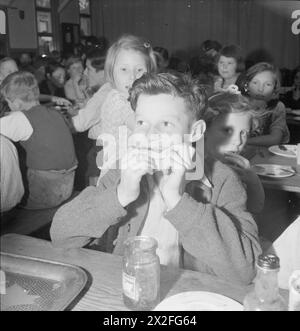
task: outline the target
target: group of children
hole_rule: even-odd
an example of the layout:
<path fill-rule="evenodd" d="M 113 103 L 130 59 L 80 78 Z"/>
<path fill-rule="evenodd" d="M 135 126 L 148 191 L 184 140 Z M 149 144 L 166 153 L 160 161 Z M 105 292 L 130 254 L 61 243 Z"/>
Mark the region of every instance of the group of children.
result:
<path fill-rule="evenodd" d="M 284 106 L 277 99 L 278 77 L 275 68 L 268 63 L 260 63 L 241 74 L 238 51 L 231 47 L 222 50 L 218 58 L 218 69 L 223 78 L 221 86 L 215 86 L 215 92 L 211 95 L 188 75 L 174 72 L 157 72 L 156 56 L 151 46 L 145 39 L 134 36 L 126 35 L 117 40 L 109 49 L 105 57 L 91 55 L 87 57 L 86 70 L 87 81 L 83 81 L 83 67 L 73 59 L 69 63 L 68 70 L 70 77 L 65 89 L 70 99 L 74 97 L 85 100 L 83 106 L 72 118 L 74 129 L 80 132 L 89 130 L 89 137 L 102 146 L 104 153 L 98 155 L 97 161 L 103 172 L 97 185 L 87 187 L 76 198 L 59 208 L 53 219 L 50 233 L 53 244 L 69 248 L 73 247 L 96 246 L 105 233 L 110 233 L 112 252 L 122 255 L 126 238 L 136 235 L 149 235 L 158 240 L 158 254 L 163 264 L 206 272 L 237 283 L 248 284 L 254 277 L 256 259 L 261 252 L 255 215 L 263 209 L 264 191 L 258 177 L 251 171 L 249 162 L 242 154 L 248 145 L 262 145 L 267 146 L 288 142 L 288 131 L 285 120 Z M 13 113 L 0 119 L 0 134 L 14 141 L 20 141 L 27 153 L 27 176 L 29 184 L 29 199 L 27 203 L 39 201 L 44 208 L 49 203 L 57 205 L 70 196 L 74 170 L 77 163 L 71 133 L 61 114 L 53 109 L 48 109 L 39 105 L 39 91 L 36 79 L 30 73 L 16 72 L 5 78 L 1 85 L 1 92 Z M 157 151 L 159 159 L 168 158 L 166 168 L 157 168 L 149 154 L 149 149 L 134 144 L 117 154 L 112 162 L 104 157 L 112 147 L 99 138 L 104 134 L 110 134 L 115 140 L 117 148 L 120 144 L 119 131 L 122 126 L 127 128 L 129 135 L 139 135 L 147 140 L 165 135 L 176 138 L 177 143 Z M 200 178 L 191 179 L 186 175 L 197 167 L 204 170 Z M 191 162 L 200 149 L 203 141 L 205 148 L 204 156 Z M 94 94 L 83 94 L 88 88 L 94 88 Z M 231 84 L 237 84 L 240 89 L 227 89 Z M 186 150 L 192 151 L 192 157 L 187 158 Z M 103 85 L 103 63 L 105 80 Z M 50 200 L 59 197 L 54 203 Z"/>

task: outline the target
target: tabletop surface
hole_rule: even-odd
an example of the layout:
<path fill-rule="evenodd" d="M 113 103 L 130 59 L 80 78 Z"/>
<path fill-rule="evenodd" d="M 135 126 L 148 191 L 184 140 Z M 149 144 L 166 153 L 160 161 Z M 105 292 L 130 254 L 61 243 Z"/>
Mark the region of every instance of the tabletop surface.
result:
<path fill-rule="evenodd" d="M 82 311 L 86 310 L 99 311 L 113 311 L 128 310 L 123 303 L 121 279 L 122 271 L 122 257 L 97 251 L 86 249 L 71 249 L 67 250 L 55 247 L 48 241 L 38 239 L 26 236 L 14 234 L 8 234 L 1 237 L 1 251 L 3 252 L 34 257 L 47 260 L 75 265 L 80 267 L 86 271 L 88 275 L 88 281 L 86 286 L 82 293 L 75 300 L 67 310 Z M 208 291 L 224 295 L 242 303 L 246 293 L 253 287 L 235 285 L 210 275 L 193 271 L 180 269 L 174 269 L 161 266 L 161 300 L 172 295 L 182 292 L 189 291 Z"/>
<path fill-rule="evenodd" d="M 282 178 L 270 178 L 261 176 L 260 178 L 265 188 L 267 188 L 280 190 L 300 193 L 300 173 L 296 172 L 293 176 Z M 295 170 L 296 168 L 296 158 L 290 158 L 273 154 L 266 148 L 259 148 L 256 154 L 250 161 L 252 165 L 259 164 L 272 164 L 290 166 Z"/>

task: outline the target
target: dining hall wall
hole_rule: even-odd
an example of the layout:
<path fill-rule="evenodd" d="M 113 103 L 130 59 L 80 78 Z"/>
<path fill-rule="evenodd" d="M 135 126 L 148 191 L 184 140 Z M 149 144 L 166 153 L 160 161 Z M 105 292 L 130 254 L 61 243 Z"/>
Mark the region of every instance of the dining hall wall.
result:
<path fill-rule="evenodd" d="M 245 54 L 258 49 L 264 49 L 269 52 L 278 66 L 292 69 L 300 63 L 300 12 L 298 25 L 296 17 L 292 19 L 292 13 L 297 14 L 296 10 L 300 9 L 300 1 L 254 0 L 125 0 L 99 0 L 94 3 L 93 19 L 98 37 L 104 35 L 111 43 L 124 33 L 131 33 L 144 36 L 149 39 L 154 46 L 164 46 L 172 53 L 176 52 L 188 56 L 192 55 L 202 42 L 207 39 L 214 39 L 219 41 L 223 44 L 234 43 L 239 44 L 244 50 Z M 293 34 L 292 23 L 296 28 Z"/>
<path fill-rule="evenodd" d="M 8 8 L 7 14 L 8 18 L 9 46 L 11 50 L 21 49 L 34 50 L 37 48 L 37 34 L 36 27 L 35 8 L 35 4 L 34 0 L 16 0 L 10 2 L 10 6 L 16 8 Z M 24 19 L 20 15 L 23 10 L 24 14 Z"/>

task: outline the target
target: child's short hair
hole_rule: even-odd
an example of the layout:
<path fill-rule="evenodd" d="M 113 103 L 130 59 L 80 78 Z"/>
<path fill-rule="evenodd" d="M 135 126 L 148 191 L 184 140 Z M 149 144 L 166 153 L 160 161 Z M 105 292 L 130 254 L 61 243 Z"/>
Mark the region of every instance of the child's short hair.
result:
<path fill-rule="evenodd" d="M 69 70 L 72 65 L 76 63 L 81 63 L 82 65 L 82 61 L 80 57 L 74 56 L 72 56 L 68 58 L 65 64 L 66 69 Z"/>
<path fill-rule="evenodd" d="M 105 63 L 105 74 L 107 81 L 114 85 L 113 70 L 117 57 L 120 51 L 124 49 L 127 50 L 132 50 L 141 53 L 145 57 L 147 69 L 147 72 L 156 72 L 157 68 L 156 60 L 154 52 L 150 44 L 143 38 L 131 35 L 124 35 L 116 41 L 109 49 L 107 55 Z"/>
<path fill-rule="evenodd" d="M 130 95 L 129 99 L 132 108 L 135 112 L 138 99 L 141 94 L 151 95 L 168 94 L 176 97 L 183 98 L 189 110 L 192 115 L 193 119 L 199 120 L 203 117 L 203 113 L 206 106 L 206 96 L 205 89 L 194 79 L 188 74 L 174 73 L 163 73 L 155 74 L 147 73 L 135 81 L 130 91 Z"/>
<path fill-rule="evenodd" d="M 13 58 L 9 57 L 5 57 L 1 59 L 0 62 L 0 71 L 2 66 L 2 65 L 7 62 L 12 62 L 16 63 L 16 62 Z"/>
<path fill-rule="evenodd" d="M 232 113 L 241 113 L 248 112 L 252 113 L 253 110 L 247 98 L 239 94 L 235 94 L 228 92 L 218 92 L 208 98 L 207 108 L 204 113 L 203 119 L 204 119 L 208 128 L 212 123 L 212 122 L 222 115 Z"/>
<path fill-rule="evenodd" d="M 38 101 L 40 92 L 39 91 L 38 83 L 34 75 L 28 72 L 19 71 L 11 74 L 4 79 L 1 86 L 1 92 L 4 98 L 9 100 L 12 102 L 18 98 L 24 102 L 28 102 Z"/>
<path fill-rule="evenodd" d="M 87 54 L 87 60 L 90 60 L 92 67 L 95 68 L 96 72 L 98 72 L 102 70 L 104 70 L 105 61 L 106 57 L 106 51 L 102 49 L 94 49 Z"/>
<path fill-rule="evenodd" d="M 221 56 L 230 57 L 235 59 L 237 63 L 236 73 L 237 72 L 243 72 L 245 69 L 245 64 L 244 59 L 242 55 L 242 50 L 239 46 L 235 45 L 229 45 L 225 46 L 221 49 L 217 58 L 217 62 L 218 62 Z"/>

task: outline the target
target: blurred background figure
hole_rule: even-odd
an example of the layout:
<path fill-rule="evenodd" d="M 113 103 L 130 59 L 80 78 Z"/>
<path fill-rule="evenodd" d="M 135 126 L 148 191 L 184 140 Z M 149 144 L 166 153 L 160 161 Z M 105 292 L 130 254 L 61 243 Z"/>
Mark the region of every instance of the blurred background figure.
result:
<path fill-rule="evenodd" d="M 239 46 L 235 45 L 229 45 L 223 47 L 220 51 L 217 58 L 217 63 L 218 75 L 215 80 L 215 84 L 214 86 L 215 92 L 222 91 L 226 90 L 230 85 L 235 85 L 240 73 L 244 72 L 245 68 L 245 64 L 244 59 L 242 55 L 242 50 Z"/>
<path fill-rule="evenodd" d="M 159 72 L 164 72 L 168 71 L 169 64 L 170 60 L 169 58 L 169 54 L 168 50 L 162 47 L 161 47 L 158 46 L 153 49 L 155 53 L 157 63 L 158 71 Z"/>
<path fill-rule="evenodd" d="M 8 212 L 16 206 L 21 200 L 24 194 L 24 189 L 23 185 L 21 172 L 19 166 L 19 161 L 17 149 L 14 145 L 9 139 L 2 135 L 0 135 L 0 148 L 1 156 L 0 161 L 1 189 L 1 201 L 0 199 L 1 206 L 1 216 L 6 217 L 2 213 Z"/>
<path fill-rule="evenodd" d="M 295 69 L 293 73 L 292 80 L 293 84 L 291 88 L 288 92 L 281 96 L 281 100 L 285 105 L 287 108 L 296 109 L 300 109 L 300 66 Z"/>
<path fill-rule="evenodd" d="M 58 97 L 65 98 L 65 94 L 64 87 L 66 76 L 66 72 L 65 70 L 60 64 L 56 63 L 49 63 L 46 67 L 46 79 L 42 81 L 42 82 L 39 86 L 41 95 L 42 94 L 49 95 Z"/>
<path fill-rule="evenodd" d="M 83 75 L 84 69 L 82 61 L 80 57 L 73 56 L 69 58 L 66 62 L 66 68 L 69 79 L 67 81 L 64 86 L 65 94 L 66 98 L 76 103 L 84 101 L 85 97 L 84 91 L 86 90 L 87 86 L 87 79 Z"/>
<path fill-rule="evenodd" d="M 32 57 L 30 53 L 22 53 L 19 58 L 19 67 L 20 71 L 27 71 L 32 73 L 34 72 L 34 68 L 32 64 Z"/>
<path fill-rule="evenodd" d="M 206 40 L 201 44 L 199 53 L 196 57 L 191 58 L 190 63 L 191 72 L 194 77 L 198 77 L 200 75 L 206 75 L 208 76 L 217 74 L 216 61 L 219 52 L 222 46 L 218 41 L 212 40 Z"/>

